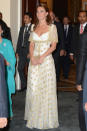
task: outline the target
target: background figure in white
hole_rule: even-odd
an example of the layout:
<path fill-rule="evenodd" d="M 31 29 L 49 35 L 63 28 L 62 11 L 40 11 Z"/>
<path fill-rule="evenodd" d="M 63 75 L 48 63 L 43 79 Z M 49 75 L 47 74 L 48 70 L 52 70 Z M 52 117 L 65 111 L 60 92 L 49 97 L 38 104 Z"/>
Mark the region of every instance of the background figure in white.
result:
<path fill-rule="evenodd" d="M 48 129 L 52 128 L 56 128 L 59 126 L 58 119 L 57 99 L 56 90 L 56 78 L 54 62 L 52 55 L 52 53 L 56 48 L 56 44 L 58 41 L 57 30 L 55 25 L 51 24 L 48 8 L 43 5 L 39 5 L 37 8 L 37 22 L 35 26 L 33 24 L 32 29 L 32 31 L 29 39 L 31 43 L 30 44 L 30 62 L 28 70 L 28 77 L 27 90 L 26 99 L 25 116 L 25 120 L 27 120 L 27 127 L 29 128 Z"/>
<path fill-rule="evenodd" d="M 19 74 L 18 69 L 18 63 L 19 59 L 17 57 L 17 61 L 16 70 L 16 75 L 15 79 L 16 83 L 16 90 L 19 91 L 21 90 L 21 83 Z"/>

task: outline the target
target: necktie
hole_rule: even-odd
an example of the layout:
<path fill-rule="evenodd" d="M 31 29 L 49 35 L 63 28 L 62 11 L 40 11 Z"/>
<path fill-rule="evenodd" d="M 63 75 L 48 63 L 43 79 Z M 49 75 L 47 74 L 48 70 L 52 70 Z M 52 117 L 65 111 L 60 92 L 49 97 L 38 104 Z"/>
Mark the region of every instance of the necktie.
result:
<path fill-rule="evenodd" d="M 25 29 L 25 34 L 28 30 L 28 26 L 26 24 Z"/>
<path fill-rule="evenodd" d="M 80 33 L 81 35 L 83 32 L 83 24 L 81 24 Z"/>
<path fill-rule="evenodd" d="M 28 26 L 25 26 L 24 30 L 23 39 L 22 47 L 26 47 L 27 38 L 28 32 Z"/>
<path fill-rule="evenodd" d="M 67 25 L 65 25 L 64 31 L 66 38 L 67 36 Z"/>

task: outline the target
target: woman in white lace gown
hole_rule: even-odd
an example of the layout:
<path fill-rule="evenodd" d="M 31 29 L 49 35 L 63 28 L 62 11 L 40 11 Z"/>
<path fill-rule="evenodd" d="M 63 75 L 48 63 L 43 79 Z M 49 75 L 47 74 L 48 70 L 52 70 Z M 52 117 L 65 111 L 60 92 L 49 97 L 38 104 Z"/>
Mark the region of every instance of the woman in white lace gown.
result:
<path fill-rule="evenodd" d="M 51 24 L 49 17 L 48 8 L 42 5 L 41 5 L 37 7 L 37 24 L 32 26 L 32 31 L 29 39 L 31 43 L 30 44 L 30 63 L 28 71 L 28 77 L 27 90 L 26 97 L 25 116 L 25 120 L 27 120 L 27 127 L 29 128 L 48 129 L 52 128 L 56 128 L 59 126 L 58 119 L 57 99 L 56 90 L 56 78 L 54 62 L 52 55 L 52 53 L 56 48 L 56 44 L 58 41 L 57 30 L 55 25 Z"/>

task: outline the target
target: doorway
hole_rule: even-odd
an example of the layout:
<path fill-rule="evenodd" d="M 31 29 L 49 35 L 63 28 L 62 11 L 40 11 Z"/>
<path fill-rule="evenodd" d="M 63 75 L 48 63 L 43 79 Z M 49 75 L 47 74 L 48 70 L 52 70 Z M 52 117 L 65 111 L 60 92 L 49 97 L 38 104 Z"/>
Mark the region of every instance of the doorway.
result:
<path fill-rule="evenodd" d="M 59 17 L 59 19 L 62 19 L 63 17 L 68 15 L 68 0 L 53 0 L 53 10 L 55 14 L 55 15 Z"/>
<path fill-rule="evenodd" d="M 36 10 L 36 4 L 37 0 L 22 0 L 22 24 L 24 24 L 23 19 L 25 11 L 26 12 L 31 12 L 32 13 L 33 21 L 35 16 Z"/>

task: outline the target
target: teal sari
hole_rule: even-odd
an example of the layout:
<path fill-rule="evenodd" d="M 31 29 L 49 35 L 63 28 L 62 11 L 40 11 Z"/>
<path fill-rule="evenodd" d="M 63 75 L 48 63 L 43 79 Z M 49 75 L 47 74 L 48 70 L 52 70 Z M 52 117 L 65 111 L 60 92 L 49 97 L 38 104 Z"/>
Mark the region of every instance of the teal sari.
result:
<path fill-rule="evenodd" d="M 4 57 L 6 61 L 11 65 L 7 66 L 6 67 L 6 75 L 7 89 L 8 94 L 9 106 L 9 117 L 12 117 L 13 116 L 12 107 L 12 102 L 11 95 L 14 94 L 15 94 L 15 81 L 14 77 L 15 73 L 15 68 L 16 60 L 14 50 L 12 46 L 12 45 L 11 41 L 10 41 L 6 39 L 2 39 L 2 42 L 0 44 L 0 52 Z"/>

